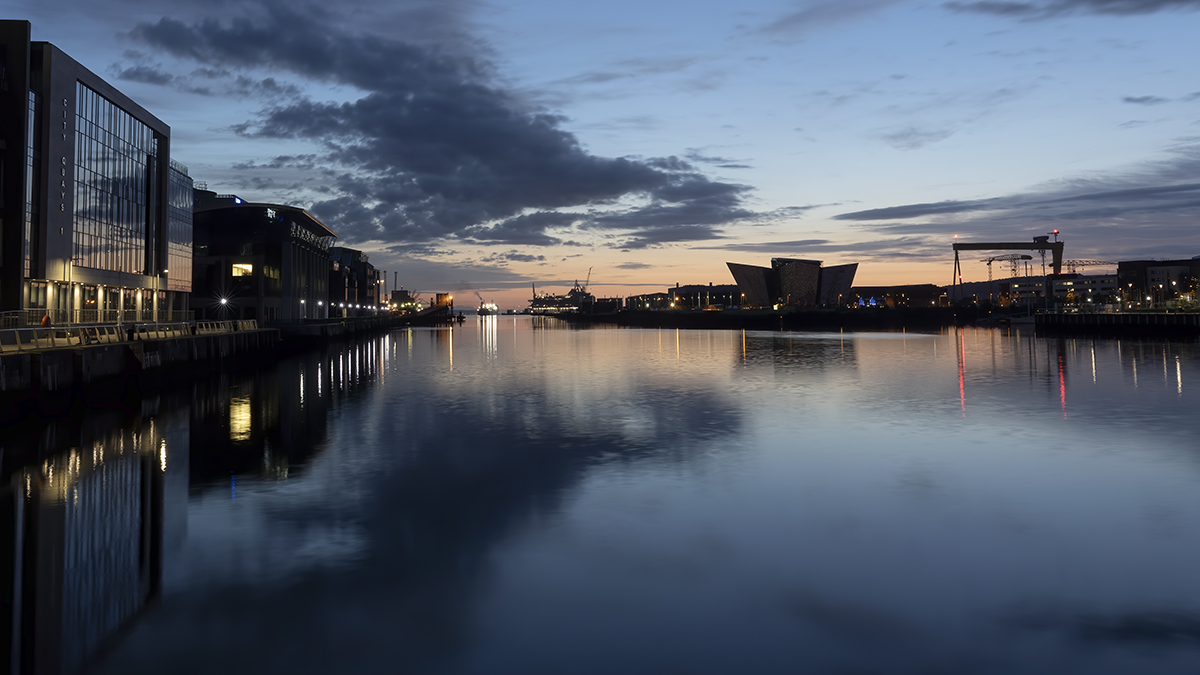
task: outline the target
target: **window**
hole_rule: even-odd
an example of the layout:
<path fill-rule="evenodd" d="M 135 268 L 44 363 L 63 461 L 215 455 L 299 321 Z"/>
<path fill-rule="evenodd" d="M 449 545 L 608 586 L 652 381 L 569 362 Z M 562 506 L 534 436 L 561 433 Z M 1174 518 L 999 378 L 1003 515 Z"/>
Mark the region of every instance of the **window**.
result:
<path fill-rule="evenodd" d="M 238 264 L 236 263 L 231 265 L 231 276 L 234 277 L 253 276 L 253 264 Z"/>

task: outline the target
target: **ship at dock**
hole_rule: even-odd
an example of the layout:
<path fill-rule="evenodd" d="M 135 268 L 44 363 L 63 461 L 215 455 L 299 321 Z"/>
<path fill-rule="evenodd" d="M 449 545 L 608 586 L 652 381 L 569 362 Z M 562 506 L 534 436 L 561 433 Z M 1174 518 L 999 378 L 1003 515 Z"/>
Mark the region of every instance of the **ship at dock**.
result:
<path fill-rule="evenodd" d="M 477 309 L 477 314 L 480 316 L 493 316 L 501 314 L 497 304 L 487 302 L 482 302 Z"/>
<path fill-rule="evenodd" d="M 581 308 L 595 303 L 595 296 L 588 292 L 591 271 L 589 268 L 588 281 L 581 285 L 576 281 L 573 287 L 564 295 L 558 295 L 547 293 L 537 294 L 536 287 L 532 285 L 533 295 L 527 312 L 531 314 L 554 314 L 578 312 Z"/>

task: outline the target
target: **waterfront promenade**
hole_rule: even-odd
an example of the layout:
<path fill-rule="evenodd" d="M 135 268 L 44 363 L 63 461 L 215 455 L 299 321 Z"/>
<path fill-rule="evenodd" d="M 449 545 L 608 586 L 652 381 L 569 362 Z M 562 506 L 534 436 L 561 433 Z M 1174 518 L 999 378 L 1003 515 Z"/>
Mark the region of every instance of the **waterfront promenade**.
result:
<path fill-rule="evenodd" d="M 280 344 L 279 330 L 261 328 L 251 321 L 207 321 L 172 324 L 73 326 L 68 328 L 25 328 L 0 330 L 0 424 L 15 422 L 30 414 L 58 414 L 77 405 L 89 405 L 122 397 L 131 389 L 154 383 L 168 372 L 207 367 L 222 360 L 271 350 Z"/>

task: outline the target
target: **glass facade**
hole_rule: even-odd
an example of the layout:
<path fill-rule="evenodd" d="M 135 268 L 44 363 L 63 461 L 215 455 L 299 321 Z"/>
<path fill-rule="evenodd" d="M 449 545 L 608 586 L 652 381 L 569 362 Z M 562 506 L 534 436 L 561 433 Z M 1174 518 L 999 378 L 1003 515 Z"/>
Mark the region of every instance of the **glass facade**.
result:
<path fill-rule="evenodd" d="M 37 136 L 37 109 L 39 96 L 31 90 L 28 95 L 27 112 L 27 149 L 26 160 L 24 225 L 23 238 L 23 278 L 33 277 L 33 261 L 37 252 L 35 234 L 38 230 L 37 223 L 38 214 L 37 207 L 38 200 L 35 192 L 37 183 L 35 179 L 38 154 L 35 140 Z"/>
<path fill-rule="evenodd" d="M 155 272 L 147 269 L 148 244 L 151 240 L 153 206 L 152 201 L 156 180 L 157 139 L 151 129 L 82 83 L 76 84 L 75 175 L 75 215 L 73 231 L 73 259 L 77 266 L 136 274 Z"/>
<path fill-rule="evenodd" d="M 173 291 L 190 292 L 192 287 L 193 209 L 193 183 L 185 166 L 172 160 L 170 166 L 168 189 L 167 242 L 167 289 Z"/>

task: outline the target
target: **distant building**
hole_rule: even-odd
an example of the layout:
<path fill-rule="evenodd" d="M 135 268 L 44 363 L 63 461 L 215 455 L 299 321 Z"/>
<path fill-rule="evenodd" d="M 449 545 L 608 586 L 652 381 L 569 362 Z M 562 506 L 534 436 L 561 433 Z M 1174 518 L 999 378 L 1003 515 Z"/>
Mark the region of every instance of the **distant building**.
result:
<path fill-rule="evenodd" d="M 1200 256 L 1189 259 L 1161 260 L 1143 260 L 1125 261 L 1118 264 L 1118 284 L 1126 302 L 1141 303 L 1165 303 L 1184 296 L 1195 298 L 1196 291 L 1200 289 Z"/>
<path fill-rule="evenodd" d="M 928 307 L 941 305 L 945 297 L 945 290 L 933 284 L 918 284 L 916 285 L 876 286 L 852 287 L 848 295 L 850 305 L 863 307 Z"/>
<path fill-rule="evenodd" d="M 1040 301 L 1062 304 L 1105 304 L 1118 303 L 1122 300 L 1116 274 L 1085 275 L 1072 273 L 1065 273 L 1059 275 L 1014 277 L 998 280 L 960 283 L 958 291 L 966 302 L 990 302 L 995 305 L 1002 306 Z M 1046 283 L 1050 283 L 1050 293 L 1047 301 Z"/>
<path fill-rule="evenodd" d="M 247 202 L 233 195 L 221 195 L 205 190 L 195 190 L 195 212 L 194 303 L 197 319 L 256 319 L 261 322 L 288 322 L 330 317 L 328 282 L 329 252 L 337 235 L 314 216 L 301 208 L 276 204 Z"/>
<path fill-rule="evenodd" d="M 738 286 L 739 299 L 736 304 L 747 307 L 789 306 L 802 308 L 843 306 L 849 303 L 850 293 L 857 267 L 855 263 L 824 268 L 821 261 L 785 258 L 772 258 L 770 268 L 736 263 L 726 263 Z"/>
<path fill-rule="evenodd" d="M 625 309 L 630 310 L 661 310 L 672 309 L 672 296 L 668 293 L 650 293 L 634 296 L 630 296 L 625 299 Z"/>
<path fill-rule="evenodd" d="M 740 293 L 738 285 L 715 285 L 710 282 L 708 285 L 696 285 L 676 286 L 667 290 L 670 300 L 670 308 L 677 309 L 696 309 L 736 307 L 740 301 Z"/>
<path fill-rule="evenodd" d="M 345 247 L 332 247 L 329 251 L 328 284 L 329 291 L 328 299 L 335 316 L 361 316 L 378 312 L 382 302 L 382 273 L 370 263 L 368 255 L 362 251 Z"/>
<path fill-rule="evenodd" d="M 1103 304 L 1120 303 L 1121 299 L 1118 288 L 1118 274 L 1089 275 L 1075 274 L 1063 274 L 1050 277 L 1052 297 L 1055 301 L 1076 304 Z"/>
<path fill-rule="evenodd" d="M 192 252 L 191 181 L 185 166 L 170 160 L 170 127 L 50 43 L 32 41 L 29 21 L 5 20 L 0 21 L 0 308 L 9 323 L 35 323 L 47 315 L 55 324 L 181 320 L 188 318 Z"/>

